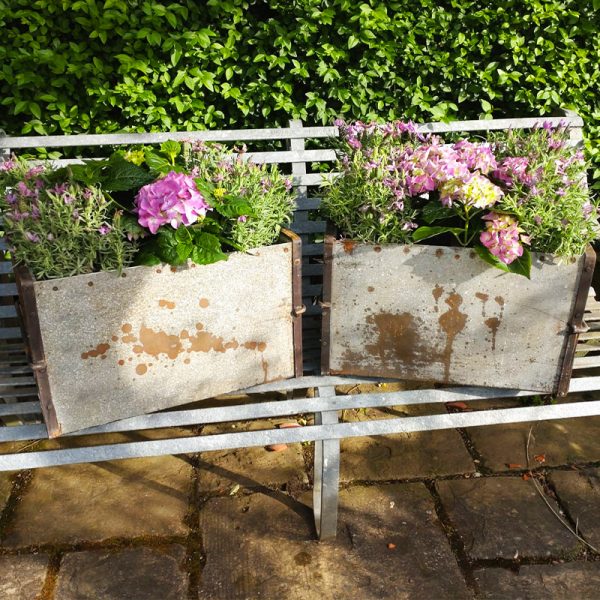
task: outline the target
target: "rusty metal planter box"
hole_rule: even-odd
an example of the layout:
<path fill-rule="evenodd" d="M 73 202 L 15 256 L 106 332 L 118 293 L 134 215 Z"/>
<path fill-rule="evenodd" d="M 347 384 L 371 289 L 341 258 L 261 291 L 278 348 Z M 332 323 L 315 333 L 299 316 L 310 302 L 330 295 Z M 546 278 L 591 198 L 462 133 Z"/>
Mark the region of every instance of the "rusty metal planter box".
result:
<path fill-rule="evenodd" d="M 336 239 L 329 234 L 325 243 L 324 317 L 322 343 L 322 373 L 347 374 L 517 389 L 563 394 L 568 390 L 578 332 L 583 328 L 583 314 L 596 255 L 591 248 L 575 261 L 561 264 L 550 255 L 533 254 L 531 278 L 506 273 L 485 264 L 472 249 L 421 245 L 371 245 Z"/>
<path fill-rule="evenodd" d="M 227 261 L 200 266 L 190 263 L 181 267 L 134 267 L 125 269 L 120 276 L 114 271 L 36 282 L 24 268 L 15 269 L 22 316 L 47 428 L 51 437 L 241 389 L 256 384 L 300 375 L 302 368 L 300 262 L 300 238 L 287 231 L 283 243 L 252 250 L 252 254 L 232 253 Z"/>

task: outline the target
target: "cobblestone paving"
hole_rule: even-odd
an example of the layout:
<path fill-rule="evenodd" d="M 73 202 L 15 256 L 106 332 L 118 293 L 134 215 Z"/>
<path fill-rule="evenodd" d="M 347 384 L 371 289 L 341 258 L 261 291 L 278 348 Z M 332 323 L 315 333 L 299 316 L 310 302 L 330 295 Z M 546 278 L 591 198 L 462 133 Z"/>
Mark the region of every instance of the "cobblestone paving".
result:
<path fill-rule="evenodd" d="M 196 600 L 275 599 L 279 600 L 352 599 L 559 599 L 596 600 L 600 593 L 600 555 L 581 541 L 600 547 L 600 417 L 533 425 L 506 426 L 357 439 L 343 442 L 339 529 L 336 541 L 317 543 L 311 511 L 311 445 L 291 445 L 281 452 L 254 449 L 59 467 L 0 475 L 0 600 Z M 346 421 L 372 417 L 363 411 L 346 411 Z M 396 407 L 378 417 L 397 416 L 408 409 Z M 569 526 L 578 529 L 580 540 L 560 522 L 557 515 Z"/>

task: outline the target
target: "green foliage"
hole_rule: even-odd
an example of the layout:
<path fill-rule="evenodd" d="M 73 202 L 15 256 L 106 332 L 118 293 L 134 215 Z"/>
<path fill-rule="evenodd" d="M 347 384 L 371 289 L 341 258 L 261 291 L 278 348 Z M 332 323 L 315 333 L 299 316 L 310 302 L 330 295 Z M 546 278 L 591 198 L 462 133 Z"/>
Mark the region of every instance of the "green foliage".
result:
<path fill-rule="evenodd" d="M 479 0 L 259 0 L 158 1 L 148 0 L 3 0 L 0 5 L 3 42 L 0 48 L 0 126 L 10 133 L 63 133 L 190 129 L 284 125 L 291 116 L 312 123 L 330 123 L 334 117 L 430 120 L 550 114 L 563 107 L 575 108 L 587 122 L 586 147 L 595 178 L 600 180 L 600 72 L 599 1 L 582 0 L 506 0 L 498 3 Z"/>
<path fill-rule="evenodd" d="M 221 234 L 232 247 L 244 251 L 273 243 L 278 237 L 282 225 L 291 221 L 291 213 L 294 207 L 294 199 L 290 192 L 291 180 L 280 173 L 274 165 L 255 164 L 243 158 L 244 148 L 237 157 L 224 146 L 217 144 L 206 145 L 200 142 L 186 148 L 184 154 L 185 170 L 195 174 L 197 187 L 209 201 L 215 212 L 226 219 Z"/>
<path fill-rule="evenodd" d="M 131 264 L 137 243 L 127 241 L 121 211 L 117 210 L 111 198 L 97 186 L 85 186 L 65 176 L 65 172 L 52 172 L 48 166 L 31 167 L 27 162 L 18 159 L 10 161 L 11 169 L 0 170 L 0 209 L 4 218 L 4 234 L 9 243 L 12 256 L 16 262 L 25 264 L 38 279 L 66 277 L 103 270 L 119 270 Z"/>

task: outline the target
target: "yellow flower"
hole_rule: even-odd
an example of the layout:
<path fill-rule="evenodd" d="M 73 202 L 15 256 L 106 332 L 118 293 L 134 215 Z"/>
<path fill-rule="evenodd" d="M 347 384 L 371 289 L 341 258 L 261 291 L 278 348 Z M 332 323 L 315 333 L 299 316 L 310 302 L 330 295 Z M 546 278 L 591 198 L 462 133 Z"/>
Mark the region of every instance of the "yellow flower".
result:
<path fill-rule="evenodd" d="M 215 197 L 216 198 L 221 201 L 226 193 L 226 189 L 219 187 L 220 188 L 216 188 L 213 193 Z"/>
<path fill-rule="evenodd" d="M 124 158 L 128 161 L 139 166 L 143 163 L 145 159 L 144 152 L 140 150 L 136 151 L 129 151 L 125 153 Z"/>

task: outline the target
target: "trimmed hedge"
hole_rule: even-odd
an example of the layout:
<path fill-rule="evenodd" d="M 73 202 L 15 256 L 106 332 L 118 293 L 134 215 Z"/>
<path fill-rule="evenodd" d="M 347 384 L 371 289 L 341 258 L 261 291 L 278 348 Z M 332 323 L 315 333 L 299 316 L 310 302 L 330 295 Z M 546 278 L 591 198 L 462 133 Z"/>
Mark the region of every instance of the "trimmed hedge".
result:
<path fill-rule="evenodd" d="M 0 0 L 0 24 L 4 35 L 0 51 L 0 126 L 10 133 L 60 133 L 274 126 L 285 124 L 292 116 L 310 123 L 330 123 L 334 117 L 431 120 L 551 114 L 561 107 L 572 107 L 587 121 L 587 152 L 596 164 L 595 177 L 600 179 L 600 38 L 597 33 L 600 20 L 600 0 L 401 0 L 384 2 L 359 0 L 181 0 L 162 3 L 151 0 Z"/>

